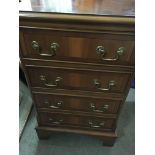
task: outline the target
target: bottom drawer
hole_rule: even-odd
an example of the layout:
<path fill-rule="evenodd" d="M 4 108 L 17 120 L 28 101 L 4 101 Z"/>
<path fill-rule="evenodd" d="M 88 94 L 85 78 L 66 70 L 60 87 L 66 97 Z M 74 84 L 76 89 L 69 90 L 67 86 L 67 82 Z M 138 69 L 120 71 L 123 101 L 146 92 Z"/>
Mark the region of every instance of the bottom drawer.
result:
<path fill-rule="evenodd" d="M 40 125 L 51 126 L 62 126 L 67 127 L 65 126 L 74 127 L 83 128 L 99 130 L 113 130 L 115 127 L 115 119 L 113 118 L 106 118 L 100 117 L 86 116 L 76 115 L 66 114 L 52 113 L 44 112 L 40 112 L 38 116 L 38 120 Z"/>

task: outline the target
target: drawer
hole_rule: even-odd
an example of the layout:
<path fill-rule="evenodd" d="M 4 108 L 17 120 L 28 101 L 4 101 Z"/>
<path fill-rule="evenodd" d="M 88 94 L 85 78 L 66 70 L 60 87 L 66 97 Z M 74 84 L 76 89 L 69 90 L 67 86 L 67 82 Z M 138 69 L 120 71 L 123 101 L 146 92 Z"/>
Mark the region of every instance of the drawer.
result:
<path fill-rule="evenodd" d="M 23 57 L 28 58 L 46 59 L 51 60 L 52 60 L 74 61 L 79 62 L 96 63 L 117 64 L 130 65 L 134 64 L 134 37 L 125 35 L 100 34 L 90 33 L 69 32 L 46 30 L 37 30 L 23 29 L 20 33 L 20 41 L 22 49 L 22 53 Z"/>
<path fill-rule="evenodd" d="M 87 128 L 98 130 L 112 130 L 114 127 L 115 123 L 115 119 L 113 118 L 94 117 L 90 116 L 83 116 L 79 115 L 63 114 L 53 113 L 41 112 L 40 114 L 39 112 L 38 118 L 39 124 L 42 126 L 48 126 L 59 127 L 57 126 L 64 127 L 62 126 L 66 127 L 68 126 L 70 127 L 85 128 L 89 129 Z"/>
<path fill-rule="evenodd" d="M 43 67 L 34 67 L 31 66 L 27 67 L 27 71 L 29 76 L 30 82 L 32 87 L 36 87 L 51 88 L 59 89 L 78 90 L 88 91 L 99 92 L 106 92 L 123 93 L 130 77 L 130 73 L 118 73 L 108 72 L 100 71 L 102 72 L 84 70 L 66 69 L 59 68 Z"/>
<path fill-rule="evenodd" d="M 33 93 L 33 96 L 36 104 L 39 109 L 46 109 L 56 111 L 70 111 L 75 112 L 73 111 L 85 112 L 89 112 L 102 114 L 116 114 L 118 111 L 121 101 L 115 100 L 98 99 L 83 97 L 69 96 L 61 95 L 44 94 L 38 93 Z"/>

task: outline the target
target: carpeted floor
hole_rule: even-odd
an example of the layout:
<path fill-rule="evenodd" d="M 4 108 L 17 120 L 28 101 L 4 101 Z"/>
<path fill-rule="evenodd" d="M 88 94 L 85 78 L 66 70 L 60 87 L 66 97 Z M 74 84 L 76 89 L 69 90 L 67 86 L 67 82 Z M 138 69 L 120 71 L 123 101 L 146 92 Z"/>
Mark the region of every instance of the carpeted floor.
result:
<path fill-rule="evenodd" d="M 26 85 L 21 81 L 19 81 L 19 101 L 20 99 L 19 106 L 19 137 L 20 139 L 24 130 L 24 128 L 28 119 L 30 113 L 32 108 L 32 99 L 30 95 L 30 92 Z"/>
<path fill-rule="evenodd" d="M 36 133 L 34 128 L 35 128 L 37 121 L 36 123 L 36 119 L 35 115 L 36 115 L 34 108 L 33 110 L 26 126 L 24 132 L 20 141 L 19 151 L 20 155 L 134 155 L 135 153 L 135 113 L 134 92 L 135 94 L 134 89 L 131 89 L 125 104 L 124 104 L 118 123 L 118 129 L 117 129 L 119 137 L 113 147 L 108 147 L 102 146 L 102 141 L 99 139 L 94 137 L 76 134 L 61 133 L 53 134 L 49 140 L 41 140 L 39 141 Z"/>

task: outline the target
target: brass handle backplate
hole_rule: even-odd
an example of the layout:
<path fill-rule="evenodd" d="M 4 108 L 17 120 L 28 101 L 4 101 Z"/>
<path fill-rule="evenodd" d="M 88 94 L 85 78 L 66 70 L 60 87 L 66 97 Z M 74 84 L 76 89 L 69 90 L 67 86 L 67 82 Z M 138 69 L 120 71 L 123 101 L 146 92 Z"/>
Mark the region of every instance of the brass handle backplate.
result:
<path fill-rule="evenodd" d="M 102 89 L 101 84 L 98 79 L 94 79 L 94 83 L 95 87 L 99 90 L 106 91 L 108 91 L 112 89 L 112 87 L 116 85 L 116 82 L 113 80 L 109 81 L 108 86 L 108 88 L 103 88 Z"/>
<path fill-rule="evenodd" d="M 63 79 L 60 77 L 56 77 L 56 78 L 53 83 L 49 83 L 46 77 L 47 76 L 41 75 L 40 76 L 40 80 L 43 81 L 45 86 L 50 87 L 56 87 L 60 84 L 58 83 Z"/>
<path fill-rule="evenodd" d="M 39 55 L 44 56 L 55 56 L 58 49 L 60 47 L 58 43 L 54 42 L 50 44 L 50 49 L 49 53 L 51 54 L 44 54 L 46 53 L 42 52 L 42 48 L 41 47 L 37 41 L 32 41 L 31 45 L 32 47 Z"/>
<path fill-rule="evenodd" d="M 49 122 L 53 125 L 60 125 L 63 121 L 63 119 L 58 120 L 56 121 L 51 118 L 49 118 Z"/>
<path fill-rule="evenodd" d="M 113 58 L 104 58 L 106 54 L 106 50 L 105 50 L 104 46 L 97 46 L 96 49 L 96 53 L 102 57 L 100 58 L 104 61 L 115 61 L 119 60 L 119 57 L 123 55 L 125 51 L 125 48 L 124 47 L 120 47 L 116 50 L 115 55 Z"/>
<path fill-rule="evenodd" d="M 90 108 L 95 112 L 105 112 L 109 109 L 109 105 L 107 104 L 103 105 L 103 108 L 102 106 L 101 110 L 96 109 L 96 107 L 94 103 L 90 103 Z"/>
<path fill-rule="evenodd" d="M 105 123 L 104 122 L 98 123 L 94 123 L 90 120 L 89 119 L 88 124 L 91 126 L 89 127 L 95 128 L 99 128 L 104 127 Z"/>

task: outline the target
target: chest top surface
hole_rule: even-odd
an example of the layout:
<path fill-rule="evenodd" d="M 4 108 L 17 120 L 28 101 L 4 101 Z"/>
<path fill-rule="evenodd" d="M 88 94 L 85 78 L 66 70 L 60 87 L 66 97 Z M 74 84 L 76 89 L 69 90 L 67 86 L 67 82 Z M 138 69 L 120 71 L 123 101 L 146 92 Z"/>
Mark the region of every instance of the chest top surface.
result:
<path fill-rule="evenodd" d="M 81 15 L 94 15 L 117 16 L 130 17 L 134 17 L 135 12 L 134 5 L 134 0 L 21 0 L 21 1 L 19 4 L 19 10 L 22 11 L 26 12 L 53 13 L 73 14 Z"/>

